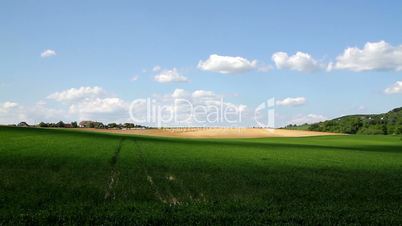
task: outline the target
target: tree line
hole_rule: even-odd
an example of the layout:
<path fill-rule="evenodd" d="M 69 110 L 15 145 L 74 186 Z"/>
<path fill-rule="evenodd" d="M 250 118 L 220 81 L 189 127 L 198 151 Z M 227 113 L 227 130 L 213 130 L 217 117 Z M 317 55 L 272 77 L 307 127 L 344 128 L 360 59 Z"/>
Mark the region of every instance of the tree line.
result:
<path fill-rule="evenodd" d="M 387 113 L 382 114 L 360 115 L 354 115 L 346 116 L 322 122 L 311 124 L 307 126 L 303 125 L 307 129 L 312 131 L 329 132 L 352 134 L 382 135 L 402 135 L 402 108 L 397 108 Z M 295 125 L 289 125 L 288 128 L 295 128 Z"/>
<path fill-rule="evenodd" d="M 108 129 L 122 129 L 143 128 L 148 128 L 148 127 L 131 123 L 111 123 L 105 124 L 101 122 L 86 120 L 88 121 L 80 121 L 82 122 L 78 123 L 75 121 L 68 123 L 66 123 L 62 121 L 56 122 L 58 123 L 46 122 L 41 122 L 37 125 L 33 125 L 33 127 L 52 128 L 87 128 Z M 32 126 L 25 122 L 21 122 L 16 125 L 12 125 L 14 126 L 23 127 L 30 127 Z"/>

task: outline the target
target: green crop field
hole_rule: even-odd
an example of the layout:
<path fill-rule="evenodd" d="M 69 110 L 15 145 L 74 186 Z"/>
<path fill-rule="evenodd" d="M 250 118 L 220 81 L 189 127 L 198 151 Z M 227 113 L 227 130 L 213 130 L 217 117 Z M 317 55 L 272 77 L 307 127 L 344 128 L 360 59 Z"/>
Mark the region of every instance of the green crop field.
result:
<path fill-rule="evenodd" d="M 336 136 L 301 138 L 285 138 L 201 140 L 158 138 L 93 133 L 68 130 L 0 127 L 0 225 L 31 224 L 86 224 L 90 225 L 115 224 L 145 225 L 176 224 L 184 225 L 193 224 L 206 225 L 305 224 L 309 225 L 364 224 L 402 225 L 402 139 L 396 136 Z"/>

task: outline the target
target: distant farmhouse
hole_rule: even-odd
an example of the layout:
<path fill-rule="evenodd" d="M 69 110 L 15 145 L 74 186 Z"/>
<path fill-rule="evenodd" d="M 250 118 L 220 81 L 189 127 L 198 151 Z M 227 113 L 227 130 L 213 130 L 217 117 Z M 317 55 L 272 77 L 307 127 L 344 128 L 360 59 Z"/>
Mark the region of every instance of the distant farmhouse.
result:
<path fill-rule="evenodd" d="M 102 122 L 90 121 L 82 121 L 79 123 L 79 127 L 82 128 L 105 128 L 104 124 Z"/>
<path fill-rule="evenodd" d="M 19 122 L 17 126 L 20 127 L 30 127 L 28 126 L 30 125 L 25 122 L 20 122 L 20 124 Z"/>

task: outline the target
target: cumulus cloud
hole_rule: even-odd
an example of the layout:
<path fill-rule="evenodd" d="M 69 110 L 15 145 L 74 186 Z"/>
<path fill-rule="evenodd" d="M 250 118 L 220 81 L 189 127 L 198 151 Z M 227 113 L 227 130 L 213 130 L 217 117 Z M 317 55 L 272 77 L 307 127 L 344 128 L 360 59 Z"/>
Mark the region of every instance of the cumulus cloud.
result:
<path fill-rule="evenodd" d="M 139 76 L 137 75 L 133 75 L 135 76 L 132 76 L 130 80 L 133 82 L 138 80 L 139 78 Z"/>
<path fill-rule="evenodd" d="M 149 106 L 146 99 L 140 99 L 132 103 L 133 109 L 129 107 L 131 102 L 125 100 L 118 97 L 110 96 L 102 87 L 81 87 L 77 88 L 71 88 L 50 94 L 47 99 L 53 101 L 39 101 L 35 105 L 23 106 L 11 101 L 0 103 L 0 124 L 17 123 L 24 120 L 30 124 L 36 124 L 42 121 L 51 122 L 56 122 L 60 120 L 67 122 L 71 121 L 90 120 L 96 120 L 104 122 L 124 122 L 131 121 L 129 111 L 131 109 L 138 118 L 144 117 L 147 118 L 147 109 Z M 165 119 L 172 112 L 176 113 L 178 121 L 169 121 L 171 126 L 190 125 L 212 125 L 208 123 L 224 123 L 218 114 L 214 114 L 217 109 L 224 108 L 232 112 L 245 112 L 248 106 L 241 104 L 236 104 L 225 101 L 220 96 L 209 90 L 201 90 L 189 91 L 182 89 L 175 89 L 172 93 L 152 98 L 152 104 L 163 107 L 158 116 Z M 190 112 L 189 105 L 197 108 L 194 112 Z M 158 125 L 151 121 L 144 124 L 148 125 Z M 229 119 L 235 119 L 237 115 L 229 115 Z M 187 120 L 190 113 L 191 120 Z M 211 121 L 204 122 L 208 119 Z M 183 99 L 186 101 L 179 101 Z"/>
<path fill-rule="evenodd" d="M 236 104 L 223 100 L 221 95 L 209 90 L 195 90 L 193 91 L 181 89 L 175 89 L 172 93 L 165 95 L 156 95 L 150 100 L 142 99 L 138 99 L 132 102 L 132 114 L 135 119 L 145 121 L 149 116 L 151 119 L 150 125 L 158 125 L 158 120 L 153 120 L 153 114 L 147 115 L 146 113 L 149 106 L 146 101 L 151 101 L 158 111 L 157 116 L 162 122 L 161 126 L 206 126 L 231 125 L 235 126 L 237 124 L 231 124 L 223 118 L 222 111 L 228 111 L 227 116 L 228 120 L 236 120 L 237 115 L 247 111 L 247 106 L 243 104 Z M 235 123 L 243 123 L 237 121 Z"/>
<path fill-rule="evenodd" d="M 7 101 L 3 103 L 0 103 L 0 123 L 3 123 L 8 120 L 6 119 L 12 118 L 19 115 L 17 113 L 16 111 L 19 109 L 19 104 L 15 102 Z"/>
<path fill-rule="evenodd" d="M 282 106 L 297 106 L 305 104 L 306 100 L 306 98 L 304 97 L 287 97 L 287 98 L 280 100 L 276 101 L 276 104 Z"/>
<path fill-rule="evenodd" d="M 164 83 L 179 82 L 189 82 L 188 78 L 180 74 L 179 73 L 176 68 L 174 68 L 170 70 L 164 70 L 160 71 L 160 73 L 154 77 L 154 80 L 160 83 Z"/>
<path fill-rule="evenodd" d="M 153 72 L 157 72 L 161 71 L 161 67 L 158 65 L 157 65 L 153 67 L 152 70 Z"/>
<path fill-rule="evenodd" d="M 7 110 L 9 109 L 16 108 L 18 105 L 19 104 L 14 102 L 8 101 L 4 102 L 1 106 L 1 109 Z"/>
<path fill-rule="evenodd" d="M 50 99 L 54 99 L 54 100 L 63 102 L 70 101 L 74 101 L 87 98 L 91 98 L 98 97 L 104 94 L 105 92 L 101 87 L 95 86 L 93 87 L 87 87 L 73 88 L 51 94 L 46 98 Z"/>
<path fill-rule="evenodd" d="M 197 90 L 192 93 L 192 97 L 197 98 L 213 97 L 217 97 L 214 92 L 205 90 Z"/>
<path fill-rule="evenodd" d="M 0 103 L 0 124 L 15 124 L 21 121 L 27 121 L 26 112 L 24 108 L 19 104 L 15 102 L 9 101 L 5 101 L 7 102 Z"/>
<path fill-rule="evenodd" d="M 117 97 L 111 96 L 102 88 L 97 86 L 92 87 L 87 87 L 73 88 L 57 92 L 50 94 L 47 98 L 63 103 L 68 108 L 64 110 L 65 114 L 72 118 L 97 120 L 101 120 L 120 121 L 120 117 L 124 117 L 128 118 L 128 110 L 129 104 L 125 101 Z"/>
<path fill-rule="evenodd" d="M 46 58 L 56 56 L 56 51 L 51 49 L 47 49 L 43 51 L 40 55 L 42 58 Z"/>
<path fill-rule="evenodd" d="M 211 54 L 208 59 L 204 61 L 199 61 L 198 66 L 198 68 L 204 71 L 208 71 L 220 73 L 225 74 L 229 74 L 247 72 L 257 68 L 257 61 L 255 60 L 250 60 L 237 56 L 238 57 L 228 56 L 222 56 L 215 54 Z"/>
<path fill-rule="evenodd" d="M 290 56 L 285 52 L 277 52 L 272 55 L 272 59 L 276 65 L 277 69 L 286 69 L 298 71 L 303 72 L 313 72 L 319 70 L 323 68 L 323 65 L 321 64 L 316 60 L 309 54 L 301 52 L 298 52 L 294 55 Z"/>
<path fill-rule="evenodd" d="M 402 81 L 396 81 L 394 84 L 384 90 L 385 93 L 388 94 L 393 94 L 402 93 Z"/>
<path fill-rule="evenodd" d="M 17 103 L 9 101 L 0 104 L 0 124 L 18 123 L 20 121 L 25 121 L 31 124 L 36 124 L 42 121 L 51 122 L 56 122 L 62 120 L 66 122 L 80 120 L 96 120 L 104 122 L 125 122 L 130 121 L 128 112 L 129 106 L 129 102 L 117 97 L 111 96 L 100 87 L 87 87 L 73 88 L 57 92 L 49 95 L 48 99 L 56 101 L 56 103 L 51 101 L 47 102 L 42 100 L 32 105 L 21 105 Z"/>
<path fill-rule="evenodd" d="M 69 107 L 69 112 L 74 114 L 75 113 L 113 113 L 121 111 L 126 111 L 128 108 L 128 104 L 124 101 L 119 98 L 113 97 L 115 98 L 98 98 L 87 100 L 73 104 Z"/>
<path fill-rule="evenodd" d="M 295 124 L 300 125 L 305 123 L 312 124 L 310 123 L 315 123 L 327 120 L 327 117 L 326 117 L 322 115 L 316 114 L 308 114 L 306 115 L 299 115 L 294 118 L 291 120 L 290 120 L 288 124 Z"/>
<path fill-rule="evenodd" d="M 176 98 L 183 98 L 187 97 L 188 94 L 187 93 L 184 89 L 175 89 L 171 96 L 171 97 Z"/>
<path fill-rule="evenodd" d="M 27 107 L 23 109 L 24 112 L 28 121 L 33 124 L 36 124 L 42 121 L 49 122 L 57 122 L 61 120 L 66 122 L 75 120 L 77 119 L 72 116 L 74 115 L 69 114 L 65 108 L 57 106 L 53 106 L 49 105 L 46 101 L 41 100 L 36 103 L 32 106 Z"/>
<path fill-rule="evenodd" d="M 361 50 L 357 47 L 352 47 L 345 49 L 342 55 L 340 55 L 336 58 L 336 62 L 330 65 L 329 69 L 341 69 L 353 71 L 357 72 L 366 71 L 402 71 L 402 45 L 398 46 L 393 46 L 384 41 L 380 41 L 378 42 L 367 42 Z"/>
<path fill-rule="evenodd" d="M 118 98 L 114 97 L 107 97 L 105 92 L 102 87 L 95 86 L 93 87 L 87 87 L 73 88 L 58 92 L 56 92 L 48 96 L 48 99 L 52 99 L 57 101 L 66 103 L 70 104 L 69 111 L 71 113 L 109 113 L 124 109 L 126 109 L 127 104 L 122 100 Z"/>

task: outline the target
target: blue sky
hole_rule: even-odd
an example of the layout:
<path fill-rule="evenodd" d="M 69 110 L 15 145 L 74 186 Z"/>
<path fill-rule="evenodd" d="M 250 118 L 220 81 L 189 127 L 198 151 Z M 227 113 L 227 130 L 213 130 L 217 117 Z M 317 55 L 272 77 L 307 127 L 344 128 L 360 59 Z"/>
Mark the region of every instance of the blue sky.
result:
<path fill-rule="evenodd" d="M 190 94 L 197 90 L 212 91 L 216 95 L 223 96 L 225 101 L 251 109 L 268 98 L 275 97 L 279 103 L 276 109 L 279 124 L 310 122 L 355 113 L 373 113 L 384 112 L 402 105 L 402 71 L 402 26 L 401 1 L 215 1 L 33 1 L 2 1 L 0 9 L 0 117 L 0 123 L 13 123 L 24 120 L 34 123 L 44 120 L 79 120 L 92 117 L 101 121 L 121 120 L 110 115 L 124 115 L 124 104 L 139 98 L 168 95 L 181 88 Z M 48 97 L 55 93 L 81 92 L 80 87 L 101 87 L 102 95 L 89 97 L 104 105 L 104 98 L 115 98 L 110 107 L 95 112 L 71 109 L 81 108 L 90 101 L 86 95 L 94 90 L 81 94 L 80 98 L 66 100 Z M 185 82 L 173 78 L 167 82 L 160 82 L 154 77 L 160 75 L 185 77 Z M 287 57 L 273 60 L 273 55 L 279 52 L 286 53 Z M 354 48 L 354 55 L 345 55 L 346 48 Z M 47 56 L 41 56 L 46 50 L 55 51 Z M 229 73 L 221 73 L 221 67 L 228 69 Z M 371 48 L 364 46 L 368 43 L 373 43 Z M 296 56 L 297 51 L 307 55 Z M 160 70 L 151 70 L 158 65 Z M 218 58 L 209 58 L 215 54 Z"/>

